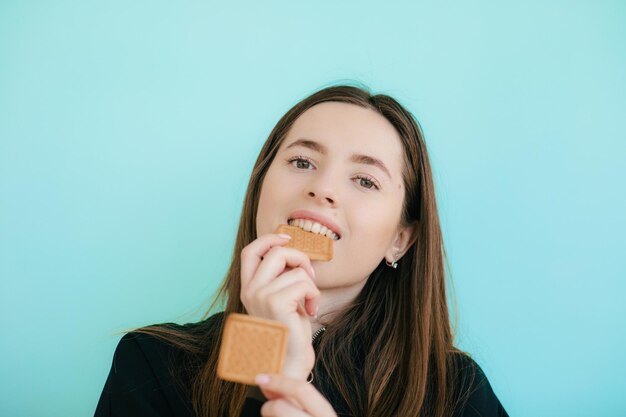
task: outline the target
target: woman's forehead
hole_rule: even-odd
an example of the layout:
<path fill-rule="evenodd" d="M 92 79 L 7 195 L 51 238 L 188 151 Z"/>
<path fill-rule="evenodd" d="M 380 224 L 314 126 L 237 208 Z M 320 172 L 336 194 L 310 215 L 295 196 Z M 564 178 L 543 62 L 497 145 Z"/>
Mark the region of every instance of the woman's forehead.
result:
<path fill-rule="evenodd" d="M 367 134 L 372 134 L 397 136 L 397 132 L 388 120 L 374 109 L 353 104 L 338 102 L 325 102 L 316 105 L 308 109 L 299 116 L 295 121 L 291 130 L 324 131 L 330 132 L 335 131 L 345 133 L 355 133 L 364 136 L 371 136 Z"/>
<path fill-rule="evenodd" d="M 282 150 L 302 146 L 322 154 L 333 153 L 339 153 L 348 155 L 357 154 L 369 155 L 384 160 L 390 164 L 399 166 L 402 160 L 403 149 L 399 134 L 390 122 L 383 116 L 372 109 L 346 103 L 326 102 L 312 107 L 299 116 L 293 124 L 281 146 Z"/>

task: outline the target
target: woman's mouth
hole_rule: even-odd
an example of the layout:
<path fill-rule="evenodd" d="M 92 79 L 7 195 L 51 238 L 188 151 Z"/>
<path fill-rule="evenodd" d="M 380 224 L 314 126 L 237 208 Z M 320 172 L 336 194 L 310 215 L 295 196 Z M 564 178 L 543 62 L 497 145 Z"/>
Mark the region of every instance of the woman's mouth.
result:
<path fill-rule="evenodd" d="M 325 226 L 320 223 L 314 221 L 309 219 L 298 219 L 291 219 L 288 221 L 288 225 L 297 227 L 309 232 L 325 236 L 335 241 L 339 240 L 339 236 L 331 230 L 330 230 Z"/>

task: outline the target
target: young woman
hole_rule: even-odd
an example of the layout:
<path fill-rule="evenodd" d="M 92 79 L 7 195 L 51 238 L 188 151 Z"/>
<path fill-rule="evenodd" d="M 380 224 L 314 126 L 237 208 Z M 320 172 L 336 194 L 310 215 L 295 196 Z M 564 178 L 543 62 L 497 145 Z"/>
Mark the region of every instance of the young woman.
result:
<path fill-rule="evenodd" d="M 225 310 L 198 323 L 183 325 L 167 324 L 145 327 L 123 337 L 115 352 L 113 365 L 96 410 L 96 416 L 315 416 L 507 416 L 480 367 L 465 353 L 454 347 L 446 298 L 443 244 L 430 165 L 421 131 L 413 116 L 389 95 L 372 95 L 357 86 L 335 86 L 318 91 L 293 107 L 279 121 L 263 147 L 253 169 L 245 199 L 231 265 L 217 299 L 224 301 Z M 232 311 L 284 322 L 290 329 L 286 363 L 281 375 L 258 375 L 259 390 L 219 379 L 215 372 L 224 319 Z M 311 261 L 303 252 L 285 247 L 288 237 L 274 233 L 278 225 L 289 223 L 334 239 L 334 258 L 328 262 Z"/>

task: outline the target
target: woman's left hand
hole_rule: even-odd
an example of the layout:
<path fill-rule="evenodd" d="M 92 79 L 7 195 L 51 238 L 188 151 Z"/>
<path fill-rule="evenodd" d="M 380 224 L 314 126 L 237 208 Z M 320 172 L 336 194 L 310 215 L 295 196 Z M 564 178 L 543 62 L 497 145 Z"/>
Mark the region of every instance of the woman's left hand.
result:
<path fill-rule="evenodd" d="M 266 417 L 338 417 L 330 404 L 314 386 L 308 383 L 282 375 L 273 375 L 258 375 L 256 381 L 263 393 L 269 400 L 261 407 L 261 415 Z"/>

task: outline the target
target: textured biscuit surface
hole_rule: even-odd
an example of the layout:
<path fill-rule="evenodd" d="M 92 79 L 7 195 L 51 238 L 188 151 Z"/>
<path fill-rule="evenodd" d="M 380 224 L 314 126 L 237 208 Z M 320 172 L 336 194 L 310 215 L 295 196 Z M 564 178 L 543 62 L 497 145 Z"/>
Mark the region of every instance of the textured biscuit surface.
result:
<path fill-rule="evenodd" d="M 251 385 L 255 385 L 254 378 L 258 373 L 281 373 L 284 365 L 288 336 L 288 329 L 286 325 L 275 321 L 235 313 L 231 313 L 228 317 L 225 324 L 220 351 L 217 370 L 217 375 L 224 380 Z"/>
<path fill-rule="evenodd" d="M 293 237 L 284 247 L 292 247 L 300 250 L 306 253 L 311 260 L 330 261 L 333 256 L 333 240 L 328 237 L 306 231 L 297 227 L 282 224 L 277 228 L 276 233 L 283 233 L 288 234 Z"/>

